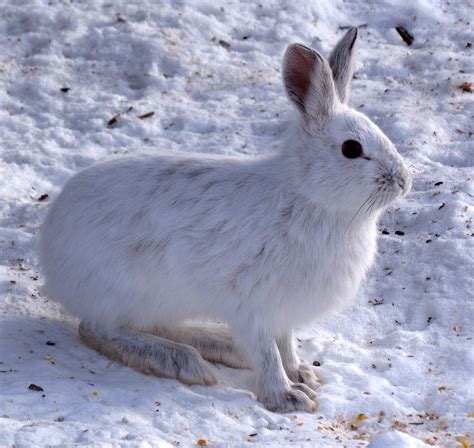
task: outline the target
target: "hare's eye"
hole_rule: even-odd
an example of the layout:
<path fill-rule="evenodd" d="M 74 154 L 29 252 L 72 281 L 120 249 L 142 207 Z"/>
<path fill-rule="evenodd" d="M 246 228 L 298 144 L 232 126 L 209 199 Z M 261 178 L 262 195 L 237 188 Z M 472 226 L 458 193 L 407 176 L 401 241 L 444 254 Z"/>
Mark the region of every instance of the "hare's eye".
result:
<path fill-rule="evenodd" d="M 360 157 L 363 153 L 362 146 L 360 143 L 354 140 L 348 140 L 343 143 L 341 148 L 343 155 L 347 158 L 351 159 Z"/>

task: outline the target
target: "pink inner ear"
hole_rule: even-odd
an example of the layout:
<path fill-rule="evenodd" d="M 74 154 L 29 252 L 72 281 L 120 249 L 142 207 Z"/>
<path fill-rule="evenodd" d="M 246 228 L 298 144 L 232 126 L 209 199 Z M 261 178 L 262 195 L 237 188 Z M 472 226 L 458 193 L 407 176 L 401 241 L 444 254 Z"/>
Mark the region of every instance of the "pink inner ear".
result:
<path fill-rule="evenodd" d="M 293 86 L 297 89 L 305 96 L 310 87 L 311 83 L 311 74 L 313 70 L 316 58 L 313 51 L 299 44 L 293 46 L 293 50 L 288 62 L 288 68 Z"/>

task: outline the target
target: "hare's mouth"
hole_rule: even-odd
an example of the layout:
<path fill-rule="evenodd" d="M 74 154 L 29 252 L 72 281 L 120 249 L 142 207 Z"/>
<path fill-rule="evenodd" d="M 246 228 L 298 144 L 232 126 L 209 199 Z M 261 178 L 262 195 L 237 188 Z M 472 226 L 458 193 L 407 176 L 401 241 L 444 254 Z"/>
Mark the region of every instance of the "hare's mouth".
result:
<path fill-rule="evenodd" d="M 375 212 L 388 206 L 395 200 L 403 195 L 406 187 L 405 185 L 401 185 L 396 181 L 394 180 L 390 182 L 386 181 L 378 184 L 376 190 L 371 193 L 370 195 L 365 201 L 361 207 L 361 210 L 364 214 L 369 215 Z"/>
<path fill-rule="evenodd" d="M 386 183 L 378 183 L 376 188 L 364 201 L 353 215 L 347 227 L 348 229 L 354 221 L 358 218 L 371 215 L 386 207 L 392 203 L 396 198 L 401 196 L 401 189 L 397 184 L 396 188 L 393 184 Z"/>

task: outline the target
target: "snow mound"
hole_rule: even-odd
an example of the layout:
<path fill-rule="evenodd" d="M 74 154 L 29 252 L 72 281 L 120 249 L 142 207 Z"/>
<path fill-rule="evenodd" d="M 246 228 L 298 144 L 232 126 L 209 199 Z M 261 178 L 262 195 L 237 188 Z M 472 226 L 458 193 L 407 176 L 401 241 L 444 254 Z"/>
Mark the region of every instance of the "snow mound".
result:
<path fill-rule="evenodd" d="M 367 448 L 424 448 L 429 446 L 427 444 L 404 433 L 397 431 L 391 431 L 376 437 L 370 442 Z"/>

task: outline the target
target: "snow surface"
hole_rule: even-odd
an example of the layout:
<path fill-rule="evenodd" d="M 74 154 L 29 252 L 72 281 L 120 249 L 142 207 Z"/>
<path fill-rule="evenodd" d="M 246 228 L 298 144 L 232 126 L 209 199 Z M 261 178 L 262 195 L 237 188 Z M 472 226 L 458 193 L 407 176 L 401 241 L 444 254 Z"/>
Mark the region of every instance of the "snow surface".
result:
<path fill-rule="evenodd" d="M 418 447 L 413 438 L 439 447 L 464 447 L 472 443 L 473 421 L 473 234 L 474 159 L 472 94 L 457 87 L 473 78 L 472 0 L 442 1 L 423 0 L 222 2 L 207 0 L 114 1 L 3 0 L 0 5 L 0 315 L 0 445 L 21 447 L 86 445 L 103 446 L 194 446 L 200 438 L 212 446 L 256 446 L 363 447 L 375 438 L 370 447 Z M 256 154 L 276 149 L 291 111 L 280 81 L 280 62 L 286 45 L 297 40 L 328 53 L 347 25 L 360 25 L 352 104 L 379 124 L 403 154 L 414 173 L 414 191 L 388 211 L 380 224 L 380 255 L 368 281 L 353 307 L 344 313 L 299 331 L 300 354 L 310 362 L 318 360 L 325 382 L 319 391 L 321 408 L 317 414 L 273 414 L 255 400 L 252 373 L 214 366 L 222 384 L 212 387 L 187 387 L 178 382 L 146 376 L 110 361 L 81 344 L 76 333 L 77 322 L 40 294 L 35 239 L 47 206 L 72 174 L 95 162 L 128 154 L 156 153 L 166 149 L 233 154 Z M 393 28 L 403 24 L 416 38 L 409 48 Z M 43 387 L 43 391 L 28 390 L 30 383 Z M 138 118 L 153 110 L 153 117 Z M 115 125 L 107 122 L 117 116 Z"/>
<path fill-rule="evenodd" d="M 369 443 L 368 448 L 398 448 L 402 447 L 407 448 L 419 448 L 428 447 L 429 445 L 406 434 L 398 431 L 391 431 L 384 434 L 377 436 Z"/>

